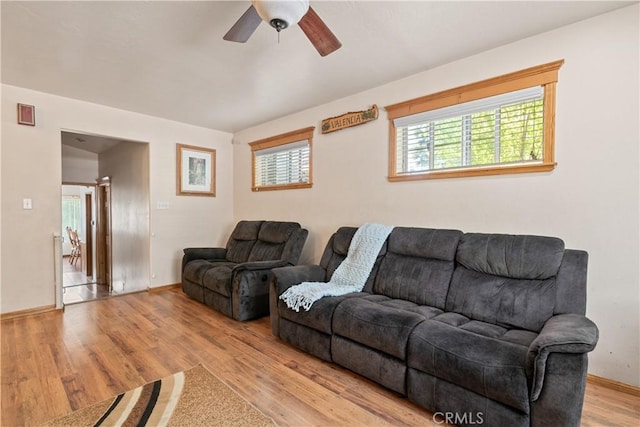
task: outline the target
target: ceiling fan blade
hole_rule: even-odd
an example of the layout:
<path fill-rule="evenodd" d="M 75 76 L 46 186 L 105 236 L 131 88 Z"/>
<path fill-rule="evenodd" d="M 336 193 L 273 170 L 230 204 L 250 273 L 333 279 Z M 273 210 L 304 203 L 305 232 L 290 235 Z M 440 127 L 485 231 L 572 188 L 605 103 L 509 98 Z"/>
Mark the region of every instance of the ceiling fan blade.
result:
<path fill-rule="evenodd" d="M 253 5 L 252 4 L 247 10 L 223 37 L 224 40 L 237 42 L 241 43 L 245 43 L 255 31 L 263 19 L 258 14 Z"/>
<path fill-rule="evenodd" d="M 323 57 L 342 47 L 341 43 L 312 8 L 310 6 L 308 11 L 299 22 L 300 27 L 319 53 Z"/>

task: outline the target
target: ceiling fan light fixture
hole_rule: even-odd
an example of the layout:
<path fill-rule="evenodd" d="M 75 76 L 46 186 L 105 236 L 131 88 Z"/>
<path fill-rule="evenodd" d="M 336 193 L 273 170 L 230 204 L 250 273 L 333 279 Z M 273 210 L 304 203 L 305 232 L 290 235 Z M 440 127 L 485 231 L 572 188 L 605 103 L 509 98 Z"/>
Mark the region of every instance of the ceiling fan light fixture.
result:
<path fill-rule="evenodd" d="M 297 24 L 307 12 L 309 9 L 309 0 L 288 0 L 284 1 L 268 0 L 252 0 L 253 7 L 255 8 L 259 16 L 279 32 L 283 29 Z"/>

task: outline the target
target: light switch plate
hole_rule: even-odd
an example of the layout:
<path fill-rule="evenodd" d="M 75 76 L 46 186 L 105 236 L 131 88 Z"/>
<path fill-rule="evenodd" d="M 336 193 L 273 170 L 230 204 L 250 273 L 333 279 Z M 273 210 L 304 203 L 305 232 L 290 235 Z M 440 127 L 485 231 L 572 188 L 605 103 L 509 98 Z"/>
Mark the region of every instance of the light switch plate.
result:
<path fill-rule="evenodd" d="M 32 199 L 30 198 L 24 198 L 23 201 L 23 209 L 27 210 L 31 210 L 33 208 L 32 203 Z"/>

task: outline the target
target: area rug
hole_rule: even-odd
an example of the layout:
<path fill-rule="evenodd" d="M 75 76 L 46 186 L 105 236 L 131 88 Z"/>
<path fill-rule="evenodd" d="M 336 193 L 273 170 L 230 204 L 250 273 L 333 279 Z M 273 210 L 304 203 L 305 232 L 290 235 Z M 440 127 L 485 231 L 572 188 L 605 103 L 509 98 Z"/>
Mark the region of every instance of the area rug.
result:
<path fill-rule="evenodd" d="M 46 423 L 42 427 L 95 426 L 147 426 L 151 427 L 172 426 L 272 426 L 276 424 L 207 370 L 204 366 L 199 365 L 186 371 L 175 374 L 126 392 L 115 397 L 74 412 Z"/>

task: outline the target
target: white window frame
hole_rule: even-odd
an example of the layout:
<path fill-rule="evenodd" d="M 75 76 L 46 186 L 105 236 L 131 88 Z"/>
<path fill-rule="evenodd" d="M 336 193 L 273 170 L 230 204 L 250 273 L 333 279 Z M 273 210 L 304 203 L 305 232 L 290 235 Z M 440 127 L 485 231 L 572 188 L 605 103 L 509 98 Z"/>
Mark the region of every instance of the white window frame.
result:
<path fill-rule="evenodd" d="M 388 114 L 389 124 L 389 181 L 400 181 L 490 175 L 552 171 L 555 167 L 555 100 L 558 71 L 564 60 L 553 62 L 444 91 L 385 107 Z M 435 114 L 447 108 L 459 108 L 497 96 L 519 91 L 537 86 L 541 87 L 543 92 L 543 139 L 542 160 L 534 162 L 502 163 L 486 165 L 472 165 L 446 169 L 433 169 L 412 173 L 398 172 L 397 146 L 398 140 L 396 125 L 405 123 Z"/>
<path fill-rule="evenodd" d="M 291 189 L 309 188 L 313 186 L 312 177 L 313 133 L 316 127 L 309 127 L 249 143 L 252 154 L 252 191 L 261 191 Z M 292 178 L 292 181 L 280 184 L 264 184 L 258 182 L 258 168 L 257 161 L 261 152 L 271 154 L 281 152 L 285 152 L 293 148 L 301 148 L 308 145 L 308 151 L 309 149 L 307 179 L 304 183 Z M 282 173 L 288 173 L 289 167 Z"/>

